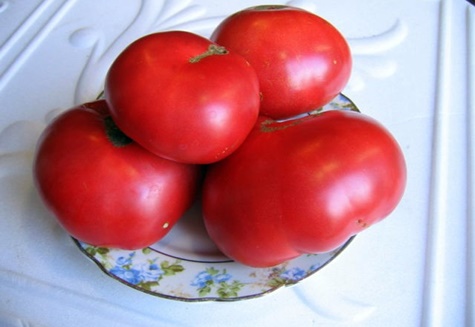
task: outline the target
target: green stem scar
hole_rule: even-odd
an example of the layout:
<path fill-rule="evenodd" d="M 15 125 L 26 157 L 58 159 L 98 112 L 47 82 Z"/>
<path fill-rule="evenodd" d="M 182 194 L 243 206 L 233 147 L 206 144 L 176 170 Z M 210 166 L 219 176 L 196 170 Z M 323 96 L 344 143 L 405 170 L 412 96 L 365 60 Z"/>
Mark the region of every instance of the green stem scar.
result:
<path fill-rule="evenodd" d="M 216 55 L 225 55 L 229 53 L 227 49 L 221 46 L 214 44 L 210 44 L 207 51 L 204 52 L 196 56 L 189 59 L 190 64 L 191 63 L 197 63 L 203 59 L 209 56 Z"/>
<path fill-rule="evenodd" d="M 133 140 L 131 139 L 120 130 L 110 116 L 109 116 L 104 119 L 105 127 L 105 129 L 107 137 L 113 145 L 117 147 L 121 147 L 129 144 L 133 142 Z"/>
<path fill-rule="evenodd" d="M 289 7 L 285 5 L 258 5 L 252 8 L 252 9 L 257 11 L 261 11 L 276 10 L 288 9 Z"/>
<path fill-rule="evenodd" d="M 302 122 L 302 119 L 297 119 L 285 122 L 278 122 L 272 119 L 269 119 L 262 122 L 260 127 L 261 131 L 261 132 L 268 133 L 286 129 L 290 127 L 296 126 Z"/>

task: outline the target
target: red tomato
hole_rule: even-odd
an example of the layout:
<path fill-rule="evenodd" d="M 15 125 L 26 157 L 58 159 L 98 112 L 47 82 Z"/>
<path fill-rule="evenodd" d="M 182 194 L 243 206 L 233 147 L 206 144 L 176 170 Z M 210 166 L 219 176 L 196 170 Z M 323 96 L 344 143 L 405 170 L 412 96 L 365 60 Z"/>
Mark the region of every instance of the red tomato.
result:
<path fill-rule="evenodd" d="M 330 102 L 346 85 L 350 77 L 352 62 L 350 48 L 342 35 L 335 27 L 325 20 L 309 12 L 294 7 L 276 5 L 252 7 L 236 13 L 225 19 L 216 29 L 211 36 L 212 40 L 230 50 L 240 54 L 247 59 L 257 72 L 263 97 L 260 113 L 276 119 L 286 118 L 318 108 Z"/>
<path fill-rule="evenodd" d="M 134 42 L 120 54 L 111 67 L 106 78 L 105 97 L 111 109 L 111 114 L 122 131 L 148 150 L 163 157 L 181 162 L 203 164 L 217 161 L 227 156 L 241 144 L 257 120 L 260 102 L 258 79 L 254 70 L 245 59 L 238 55 L 234 54 L 204 38 L 187 32 L 174 31 L 148 35 Z"/>
<path fill-rule="evenodd" d="M 127 249 L 137 249 L 151 245 L 163 237 L 193 202 L 199 176 L 198 167 L 174 162 L 156 156 L 134 143 L 119 131 L 107 116 L 107 109 L 105 101 L 97 101 L 68 110 L 56 118 L 45 130 L 39 140 L 34 165 L 35 184 L 46 205 L 54 214 L 66 231 L 79 240 L 98 246 L 116 247 Z"/>
<path fill-rule="evenodd" d="M 390 214 L 402 197 L 406 181 L 406 168 L 403 155 L 396 141 L 383 126 L 365 115 L 349 111 L 329 111 L 318 115 L 279 123 L 262 118 L 241 147 L 225 160 L 210 166 L 204 183 L 203 198 L 203 208 L 205 223 L 210 236 L 225 255 L 237 261 L 250 266 L 263 267 L 272 266 L 305 253 L 318 253 L 330 251 L 345 243 L 350 237 L 374 224 Z"/>

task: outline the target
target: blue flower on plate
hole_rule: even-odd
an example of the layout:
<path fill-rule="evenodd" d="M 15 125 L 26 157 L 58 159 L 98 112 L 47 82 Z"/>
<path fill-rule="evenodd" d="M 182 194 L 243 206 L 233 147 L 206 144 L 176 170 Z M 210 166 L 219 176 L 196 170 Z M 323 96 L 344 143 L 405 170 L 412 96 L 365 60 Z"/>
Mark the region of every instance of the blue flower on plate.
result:
<path fill-rule="evenodd" d="M 139 283 L 142 279 L 142 274 L 140 270 L 129 268 L 125 268 L 122 266 L 117 265 L 111 269 L 110 273 L 130 283 L 135 285 Z"/>
<path fill-rule="evenodd" d="M 224 283 L 228 281 L 232 278 L 232 276 L 224 271 L 220 273 L 220 272 L 214 269 L 208 269 L 206 270 L 201 272 L 197 274 L 191 284 L 191 286 L 195 286 L 199 288 L 202 288 L 208 285 L 211 285 L 217 283 Z"/>
<path fill-rule="evenodd" d="M 306 275 L 306 271 L 301 268 L 297 267 L 293 267 L 293 268 L 284 271 L 280 276 L 283 279 L 289 281 L 297 281 L 305 277 Z"/>
<path fill-rule="evenodd" d="M 164 272 L 159 265 L 156 264 L 154 260 L 147 263 L 142 263 L 139 265 L 133 263 L 133 257 L 135 256 L 135 252 L 131 252 L 128 256 L 122 256 L 118 257 L 115 261 L 115 265 L 111 270 L 110 268 L 110 273 L 127 282 L 136 285 L 142 283 L 152 282 L 156 282 L 161 279 L 164 274 Z"/>
<path fill-rule="evenodd" d="M 146 282 L 152 282 L 160 280 L 162 276 L 163 276 L 165 272 L 155 263 L 150 263 L 152 264 L 147 264 L 143 265 L 141 269 L 140 274 L 141 281 Z"/>
<path fill-rule="evenodd" d="M 310 272 L 314 272 L 321 268 L 321 263 L 317 263 L 312 265 L 311 266 L 309 269 Z"/>
<path fill-rule="evenodd" d="M 234 279 L 231 283 L 232 278 L 231 274 L 227 273 L 226 269 L 219 270 L 214 268 L 215 267 L 210 267 L 205 270 L 198 273 L 195 277 L 191 283 L 191 286 L 197 287 L 198 292 L 199 296 L 205 296 L 213 291 L 220 298 L 237 297 L 239 292 L 244 285 L 240 282 Z"/>
<path fill-rule="evenodd" d="M 213 280 L 217 283 L 222 283 L 227 281 L 231 279 L 233 277 L 230 274 L 226 273 L 221 273 L 214 276 L 213 275 Z"/>
<path fill-rule="evenodd" d="M 202 271 L 196 275 L 191 284 L 193 286 L 195 286 L 199 288 L 202 288 L 211 283 L 212 283 L 213 279 L 213 276 L 207 271 Z"/>
<path fill-rule="evenodd" d="M 116 265 L 119 266 L 123 266 L 130 265 L 132 262 L 132 258 L 135 254 L 135 252 L 130 252 L 128 256 L 121 256 L 116 259 Z"/>

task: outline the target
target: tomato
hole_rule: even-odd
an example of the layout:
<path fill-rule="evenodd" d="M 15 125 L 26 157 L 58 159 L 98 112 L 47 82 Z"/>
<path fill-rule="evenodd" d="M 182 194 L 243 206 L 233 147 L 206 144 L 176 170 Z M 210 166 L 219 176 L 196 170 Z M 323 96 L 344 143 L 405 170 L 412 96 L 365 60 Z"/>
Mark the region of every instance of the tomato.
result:
<path fill-rule="evenodd" d="M 389 215 L 402 197 L 406 181 L 406 168 L 403 155 L 397 142 L 383 126 L 370 117 L 353 111 L 334 110 L 303 118 L 278 122 L 262 117 L 243 145 L 229 157 L 209 167 L 203 186 L 203 212 L 207 232 L 224 254 L 237 261 L 249 266 L 262 267 L 272 266 L 305 253 L 318 253 L 330 251 L 345 243 L 349 238 Z"/>
<path fill-rule="evenodd" d="M 289 6 L 273 5 L 252 7 L 238 12 L 228 17 L 216 28 L 211 37 L 212 40 L 228 49 L 242 55 L 255 69 L 258 75 L 262 94 L 261 114 L 277 119 L 286 118 L 316 109 L 330 102 L 346 85 L 351 74 L 352 60 L 349 46 L 342 34 L 332 25 L 320 17 L 302 9 Z"/>
<path fill-rule="evenodd" d="M 200 171 L 197 166 L 178 163 L 153 155 L 122 134 L 115 126 L 110 118 L 105 101 L 101 100 L 67 110 L 55 119 L 45 130 L 39 140 L 34 161 L 34 172 L 35 184 L 44 203 L 54 214 L 66 231 L 79 240 L 98 246 L 116 247 L 126 249 L 137 249 L 151 245 L 163 237 L 190 206 L 194 200 Z"/>
<path fill-rule="evenodd" d="M 165 158 L 186 163 L 204 164 L 218 161 L 233 152 L 243 141 L 257 120 L 260 102 L 260 92 L 257 76 L 254 70 L 244 58 L 225 49 L 200 36 L 190 33 L 178 31 L 151 34 L 141 38 L 134 42 L 117 57 L 108 71 L 105 84 L 105 97 L 110 107 L 112 116 L 119 127 L 124 133 L 150 151 Z"/>

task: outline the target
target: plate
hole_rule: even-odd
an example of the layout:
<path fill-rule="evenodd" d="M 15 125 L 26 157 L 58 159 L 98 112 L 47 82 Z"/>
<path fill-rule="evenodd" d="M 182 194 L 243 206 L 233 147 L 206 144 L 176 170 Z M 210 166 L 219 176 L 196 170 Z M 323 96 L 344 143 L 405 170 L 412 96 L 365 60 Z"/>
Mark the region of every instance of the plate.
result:
<path fill-rule="evenodd" d="M 269 268 L 252 268 L 232 261 L 221 253 L 207 235 L 201 216 L 200 202 L 196 202 L 163 239 L 149 247 L 134 251 L 111 248 L 98 247 L 73 239 L 81 251 L 109 276 L 135 289 L 155 296 L 184 301 L 233 301 L 254 298 L 267 294 L 284 286 L 293 285 L 315 273 L 339 255 L 350 243 L 354 237 L 335 250 L 327 253 L 303 255 L 299 257 Z M 359 111 L 350 99 L 341 94 L 328 104 L 317 111 L 340 110 Z"/>

